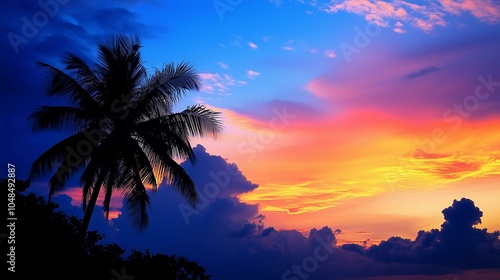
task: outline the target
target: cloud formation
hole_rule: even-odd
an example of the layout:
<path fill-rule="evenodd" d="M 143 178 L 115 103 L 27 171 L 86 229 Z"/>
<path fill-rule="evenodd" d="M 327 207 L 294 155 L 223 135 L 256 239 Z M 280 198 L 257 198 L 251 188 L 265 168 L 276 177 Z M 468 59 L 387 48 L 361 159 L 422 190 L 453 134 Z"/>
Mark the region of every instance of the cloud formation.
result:
<path fill-rule="evenodd" d="M 214 93 L 223 94 L 228 92 L 232 86 L 237 85 L 236 81 L 233 77 L 228 74 L 214 73 L 201 73 L 198 75 L 201 80 L 202 87 L 201 85 L 200 91 L 212 94 Z"/>
<path fill-rule="evenodd" d="M 251 79 L 253 79 L 261 75 L 261 73 L 253 70 L 248 70 L 247 73 L 247 77 Z"/>
<path fill-rule="evenodd" d="M 444 10 L 450 13 L 455 15 L 459 15 L 463 13 L 471 13 L 475 17 L 483 21 L 490 23 L 498 23 L 500 20 L 500 4 L 498 1 L 490 0 L 439 0 L 439 2 L 442 6 Z"/>
<path fill-rule="evenodd" d="M 405 117 L 409 117 L 415 113 L 421 118 L 426 118 L 423 114 L 432 115 L 434 119 L 443 117 L 444 113 L 455 104 L 472 103 L 477 99 L 477 108 L 466 104 L 471 110 L 471 117 L 483 117 L 487 114 L 496 114 L 493 108 L 500 104 L 500 96 L 493 94 L 498 89 L 498 84 L 493 78 L 493 74 L 498 75 L 498 67 L 494 66 L 492 60 L 484 60 L 472 66 L 462 58 L 467 57 L 471 59 L 479 52 L 485 52 L 491 58 L 500 56 L 493 49 L 498 46 L 498 41 L 492 32 L 490 39 L 485 40 L 482 36 L 468 35 L 469 43 L 459 46 L 457 44 L 429 46 L 419 49 L 408 51 L 380 49 L 376 47 L 371 47 L 348 54 L 347 61 L 341 68 L 337 67 L 310 81 L 306 88 L 315 96 L 327 101 L 334 106 L 346 109 L 367 108 L 379 110 Z M 488 89 L 482 101 L 478 99 Z M 475 88 L 481 87 L 476 96 Z M 449 81 L 445 86 L 444 81 Z"/>
<path fill-rule="evenodd" d="M 420 77 L 426 75 L 430 73 L 439 71 L 440 70 L 436 67 L 434 66 L 431 66 L 424 68 L 415 72 L 409 74 L 405 77 L 411 79 Z"/>
<path fill-rule="evenodd" d="M 252 49 L 258 49 L 258 47 L 255 43 L 251 42 L 248 42 L 249 47 Z"/>
<path fill-rule="evenodd" d="M 325 56 L 329 58 L 335 58 L 336 56 L 336 54 L 334 50 L 326 50 L 325 52 Z"/>
<path fill-rule="evenodd" d="M 48 106 L 45 91 L 44 73 L 37 65 L 37 61 L 41 61 L 58 66 L 62 56 L 68 52 L 72 52 L 92 62 L 95 58 L 95 50 L 97 42 L 113 33 L 122 33 L 128 35 L 138 35 L 144 40 L 156 36 L 158 31 L 167 32 L 165 28 L 160 27 L 154 28 L 141 21 L 138 15 L 121 2 L 83 1 L 79 0 L 65 1 L 37 1 L 22 0 L 9 2 L 7 7 L 0 10 L 1 21 L 0 26 L 0 32 L 4 35 L 4 39 L 0 41 L 0 50 L 3 54 L 0 79 L 3 100 L 0 109 L 4 114 L 1 126 L 2 131 L 9 131 L 1 143 L 0 149 L 5 153 L 5 159 L 15 159 L 20 166 L 30 166 L 35 156 L 57 141 L 64 137 L 64 133 L 54 133 L 40 137 L 32 134 L 30 123 L 25 120 L 36 107 L 43 104 Z M 24 168 L 19 171 L 19 176 L 27 178 L 28 168 Z M 56 100 L 49 100 L 55 104 L 61 104 Z"/>
<path fill-rule="evenodd" d="M 329 13 L 347 12 L 363 16 L 369 22 L 382 27 L 386 27 L 393 26 L 393 30 L 398 33 L 405 33 L 406 31 L 402 22 L 406 22 L 413 26 L 426 32 L 430 32 L 438 26 L 443 27 L 449 24 L 448 18 L 466 13 L 469 13 L 482 22 L 491 23 L 498 23 L 500 20 L 500 4 L 493 0 L 435 0 L 425 4 L 421 5 L 408 1 L 348 0 L 335 0 L 324 3 L 317 1 L 311 1 L 310 4 L 316 7 L 321 11 Z"/>
<path fill-rule="evenodd" d="M 126 210 L 110 224 L 100 223 L 97 215 L 90 226 L 106 233 L 106 241 L 121 244 L 127 249 L 149 249 L 154 253 L 159 252 L 185 256 L 208 268 L 208 272 L 218 279 L 291 279 L 305 277 L 321 280 L 343 279 L 347 276 L 358 277 L 404 274 L 434 274 L 459 273 L 463 270 L 479 268 L 498 268 L 500 253 L 499 233 L 477 228 L 483 213 L 468 199 L 455 200 L 450 207 L 443 210 L 445 221 L 440 230 L 420 231 L 415 241 L 394 236 L 375 246 L 369 247 L 357 244 L 336 245 L 337 236 L 342 235 L 342 231 L 328 226 L 313 228 L 304 234 L 296 230 L 282 230 L 266 225 L 265 216 L 259 213 L 258 205 L 244 203 L 237 196 L 256 190 L 258 186 L 247 179 L 235 164 L 229 163 L 219 156 L 211 155 L 201 146 L 197 146 L 194 151 L 198 159 L 198 164 L 182 163 L 195 182 L 199 191 L 207 200 L 201 200 L 198 209 L 191 209 L 186 223 L 186 217 L 179 206 L 185 204 L 182 198 L 170 187 L 163 185 L 151 197 L 150 226 L 143 232 L 133 231 L 128 222 Z M 70 201 L 62 200 L 67 206 Z"/>
<path fill-rule="evenodd" d="M 489 234 L 486 229 L 480 229 L 475 227 L 481 223 L 481 218 L 483 214 L 471 199 L 463 198 L 460 200 L 454 200 L 452 206 L 446 208 L 442 211 L 445 221 L 442 225 L 440 230 L 434 229 L 430 231 L 420 231 L 414 241 L 397 237 L 393 237 L 379 244 L 368 249 L 366 253 L 369 256 L 379 261 L 386 262 L 409 262 L 434 264 L 459 268 L 463 269 L 480 268 L 498 268 L 500 263 L 500 232 L 496 231 Z"/>

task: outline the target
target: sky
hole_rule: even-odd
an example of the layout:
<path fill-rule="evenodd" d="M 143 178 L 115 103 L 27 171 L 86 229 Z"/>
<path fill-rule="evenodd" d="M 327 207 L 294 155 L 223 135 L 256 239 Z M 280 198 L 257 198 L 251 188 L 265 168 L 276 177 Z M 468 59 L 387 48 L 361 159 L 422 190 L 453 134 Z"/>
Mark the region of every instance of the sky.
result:
<path fill-rule="evenodd" d="M 493 233 L 500 230 L 500 131 L 500 2 L 493 0 L 433 0 L 419 1 L 331 0 L 281 0 L 269 1 L 229 0 L 191 1 L 169 0 L 87 1 L 75 0 L 1 1 L 0 82 L 2 100 L 0 114 L 2 164 L 14 163 L 18 179 L 26 179 L 32 162 L 43 152 L 65 136 L 65 132 L 34 132 L 27 118 L 38 106 L 61 104 L 65 101 L 46 97 L 44 74 L 36 64 L 39 60 L 59 67 L 65 53 L 72 52 L 93 62 L 96 55 L 96 42 L 112 34 L 138 35 L 141 39 L 141 52 L 147 69 L 152 72 L 168 63 L 190 62 L 196 70 L 202 82 L 201 90 L 187 93 L 177 110 L 193 104 L 203 104 L 222 113 L 225 131 L 216 139 L 191 139 L 199 160 L 197 164 L 182 163 L 205 198 L 195 211 L 164 183 L 153 195 L 149 229 L 139 233 L 132 230 L 120 197 L 113 197 L 111 220 L 105 221 L 96 208 L 90 227 L 104 232 L 108 241 L 118 243 L 129 249 L 136 248 L 186 256 L 207 267 L 216 279 L 306 279 L 292 267 L 298 265 L 314 279 L 340 279 L 344 277 L 413 277 L 417 279 L 497 279 L 500 272 L 500 243 Z M 66 212 L 81 216 L 81 192 L 76 178 L 55 199 Z M 464 264 L 452 256 L 461 255 L 448 247 L 433 246 L 436 242 L 465 248 L 466 238 L 475 235 L 481 242 L 472 244 L 480 262 L 471 257 Z M 42 178 L 31 182 L 31 190 L 46 196 L 48 192 L 46 180 Z M 450 208 L 463 215 L 457 217 L 443 213 Z M 494 252 L 478 254 L 487 246 Z M 395 247 L 407 253 L 400 256 Z"/>

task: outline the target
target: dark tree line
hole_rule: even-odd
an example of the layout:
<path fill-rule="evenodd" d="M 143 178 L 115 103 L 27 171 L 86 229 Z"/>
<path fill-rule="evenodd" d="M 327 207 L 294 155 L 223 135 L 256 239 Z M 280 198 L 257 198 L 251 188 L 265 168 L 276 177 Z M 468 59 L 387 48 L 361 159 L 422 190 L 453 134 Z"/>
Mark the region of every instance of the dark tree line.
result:
<path fill-rule="evenodd" d="M 206 274 L 206 269 L 195 262 L 183 257 L 160 254 L 152 254 L 147 250 L 143 252 L 134 250 L 126 258 L 124 255 L 126 251 L 117 244 L 100 244 L 105 236 L 96 231 L 87 231 L 86 236 L 82 239 L 80 232 L 82 220 L 74 216 L 69 216 L 58 209 L 58 205 L 32 193 L 27 193 L 30 182 L 17 180 L 15 191 L 15 215 L 17 219 L 15 223 L 15 244 L 8 244 L 9 228 L 1 230 L 2 260 L 6 258 L 11 246 L 15 246 L 15 273 L 8 271 L 4 261 L 4 271 L 8 272 L 7 277 L 2 279 L 41 279 L 101 279 L 105 280 L 118 279 L 136 280 L 149 279 L 208 280 L 212 276 Z M 4 197 L 3 201 L 7 201 L 8 189 L 7 179 L 2 179 L 0 183 Z M 5 202 L 2 213 L 6 213 L 7 205 Z"/>

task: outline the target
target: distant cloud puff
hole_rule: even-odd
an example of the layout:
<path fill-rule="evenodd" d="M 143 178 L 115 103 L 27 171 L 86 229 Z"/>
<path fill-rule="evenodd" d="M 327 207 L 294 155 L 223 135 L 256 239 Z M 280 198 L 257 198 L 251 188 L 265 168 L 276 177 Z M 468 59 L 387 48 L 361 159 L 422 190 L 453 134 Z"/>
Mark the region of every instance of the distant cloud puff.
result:
<path fill-rule="evenodd" d="M 403 27 L 405 26 L 400 22 L 399 21 L 395 23 L 393 29 L 394 32 L 402 34 L 406 33 L 406 31 Z"/>
<path fill-rule="evenodd" d="M 420 5 L 406 1 L 385 1 L 363 0 L 334 0 L 322 5 L 316 1 L 311 3 L 321 11 L 329 13 L 336 13 L 342 11 L 364 16 L 367 21 L 382 27 L 387 27 L 391 25 L 391 22 L 396 21 L 396 24 L 403 22 L 407 22 L 416 27 L 427 32 L 431 31 L 437 26 L 446 26 L 447 24 L 445 17 L 451 15 L 460 15 L 464 13 L 469 13 L 481 21 L 489 23 L 496 23 L 500 22 L 500 4 L 494 0 L 434 0 L 425 5 Z M 393 31 L 399 33 L 407 32 L 400 26 L 394 25 Z"/>
<path fill-rule="evenodd" d="M 201 83 L 202 85 L 200 89 L 201 92 L 212 93 L 210 94 L 216 93 L 223 94 L 229 91 L 230 87 L 235 86 L 237 81 L 231 76 L 227 74 L 213 73 L 201 73 L 197 75 L 201 78 Z"/>
<path fill-rule="evenodd" d="M 325 56 L 329 58 L 335 58 L 336 56 L 336 52 L 333 50 L 326 50 L 325 52 Z"/>
<path fill-rule="evenodd" d="M 496 23 L 500 22 L 500 2 L 493 0 L 463 0 L 459 1 L 453 0 L 439 0 L 439 2 L 443 7 L 444 10 L 452 14 L 458 15 L 464 12 L 469 12 L 475 17 L 483 21 L 491 23 Z"/>
<path fill-rule="evenodd" d="M 248 70 L 247 73 L 247 77 L 251 79 L 253 79 L 261 75 L 261 73 L 253 70 Z"/>
<path fill-rule="evenodd" d="M 228 69 L 229 68 L 228 64 L 222 62 L 218 62 L 218 65 L 223 69 Z"/>
<path fill-rule="evenodd" d="M 251 42 L 248 42 L 249 47 L 253 49 L 257 49 L 258 47 L 255 43 Z"/>
<path fill-rule="evenodd" d="M 405 77 L 411 79 L 420 77 L 428 74 L 434 72 L 440 71 L 441 70 L 434 66 L 430 66 L 425 68 L 409 74 Z"/>

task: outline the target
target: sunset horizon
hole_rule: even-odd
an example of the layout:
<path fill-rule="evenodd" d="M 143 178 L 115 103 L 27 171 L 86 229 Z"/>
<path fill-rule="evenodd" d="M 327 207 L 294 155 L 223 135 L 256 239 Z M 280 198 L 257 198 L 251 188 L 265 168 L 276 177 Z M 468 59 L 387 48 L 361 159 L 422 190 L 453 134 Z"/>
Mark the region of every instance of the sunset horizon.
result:
<path fill-rule="evenodd" d="M 2 77 L 2 163 L 15 165 L 15 179 L 30 182 L 27 191 L 54 201 L 63 212 L 88 222 L 88 228 L 104 235 L 103 243 L 116 243 L 130 254 L 134 249 L 186 257 L 205 267 L 212 280 L 234 279 L 249 280 L 289 279 L 486 280 L 500 279 L 500 28 L 500 3 L 494 0 L 382 0 L 156 1 L 100 1 L 24 0 L 3 4 Z M 121 70 L 132 71 L 131 81 L 115 82 Z M 74 86 L 56 72 L 69 73 L 83 87 Z M 63 106 L 75 106 L 83 110 L 61 113 Z M 58 143 L 81 130 L 85 132 L 74 140 Z M 56 107 L 52 124 L 46 106 Z"/>

